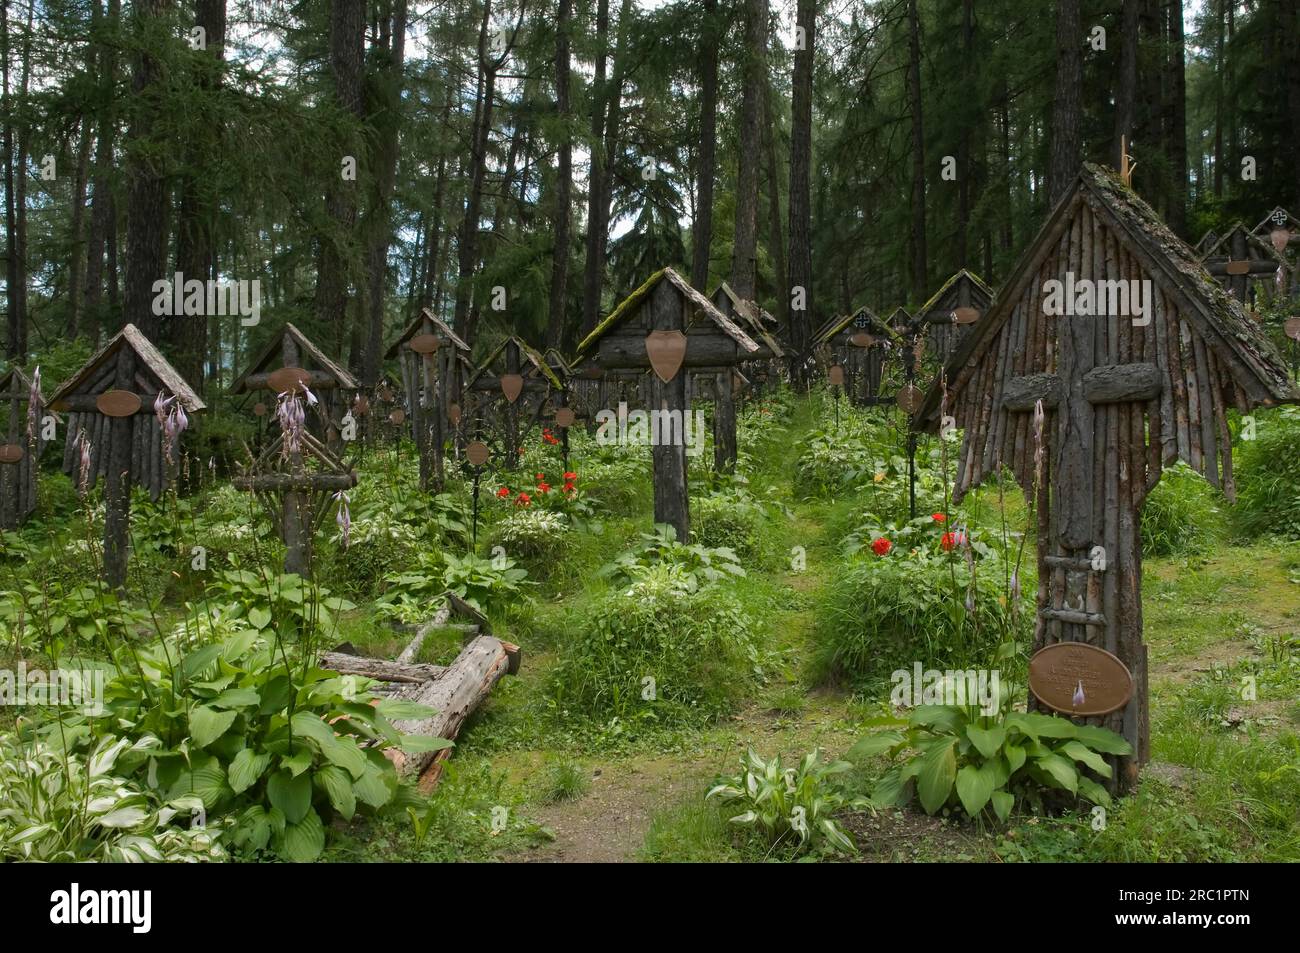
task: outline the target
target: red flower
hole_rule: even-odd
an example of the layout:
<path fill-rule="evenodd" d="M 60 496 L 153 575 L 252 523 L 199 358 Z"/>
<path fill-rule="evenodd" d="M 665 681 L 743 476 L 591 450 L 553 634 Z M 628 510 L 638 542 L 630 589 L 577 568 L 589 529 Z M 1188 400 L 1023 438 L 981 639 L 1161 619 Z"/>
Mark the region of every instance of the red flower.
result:
<path fill-rule="evenodd" d="M 947 517 L 944 513 L 937 512 L 932 514 L 932 518 L 935 522 L 942 523 L 946 522 Z"/>
<path fill-rule="evenodd" d="M 892 542 L 886 538 L 878 538 L 872 542 L 871 547 L 874 553 L 879 556 L 885 556 L 892 550 Z"/>
<path fill-rule="evenodd" d="M 537 484 L 537 488 L 539 492 L 546 493 L 550 492 L 552 486 L 544 481 Z"/>
<path fill-rule="evenodd" d="M 531 502 L 531 496 L 525 492 L 520 492 L 516 499 L 516 505 L 523 506 L 528 506 Z"/>
<path fill-rule="evenodd" d="M 571 482 L 577 479 L 577 475 L 575 472 L 566 472 L 562 475 L 564 479 Z"/>
<path fill-rule="evenodd" d="M 576 492 L 576 488 L 573 482 L 569 481 L 564 484 L 564 491 L 568 493 Z"/>
<path fill-rule="evenodd" d="M 510 496 L 511 492 L 508 487 L 503 485 L 498 490 L 496 495 L 500 498 L 505 498 Z"/>
<path fill-rule="evenodd" d="M 536 480 L 541 481 L 545 480 L 545 474 L 540 472 L 535 475 Z"/>
<path fill-rule="evenodd" d="M 951 551 L 956 546 L 965 545 L 966 539 L 965 533 L 960 531 L 950 531 L 943 534 L 940 541 L 943 551 Z"/>

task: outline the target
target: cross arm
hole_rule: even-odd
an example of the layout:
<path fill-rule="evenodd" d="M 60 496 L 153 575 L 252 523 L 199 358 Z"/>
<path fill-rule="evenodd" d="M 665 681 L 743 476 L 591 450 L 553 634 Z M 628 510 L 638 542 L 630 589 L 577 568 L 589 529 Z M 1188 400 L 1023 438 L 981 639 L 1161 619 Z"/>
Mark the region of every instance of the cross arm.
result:
<path fill-rule="evenodd" d="M 1162 388 L 1161 372 L 1154 363 L 1129 363 L 1097 366 L 1083 375 L 1083 397 L 1094 405 L 1103 404 L 1147 401 L 1160 395 Z M 1053 409 L 1060 403 L 1062 392 L 1061 378 L 1055 374 L 1043 373 L 1012 378 L 1003 385 L 1002 409 L 1013 412 L 1028 412 L 1033 410 L 1037 401 L 1041 399 L 1045 409 Z"/>

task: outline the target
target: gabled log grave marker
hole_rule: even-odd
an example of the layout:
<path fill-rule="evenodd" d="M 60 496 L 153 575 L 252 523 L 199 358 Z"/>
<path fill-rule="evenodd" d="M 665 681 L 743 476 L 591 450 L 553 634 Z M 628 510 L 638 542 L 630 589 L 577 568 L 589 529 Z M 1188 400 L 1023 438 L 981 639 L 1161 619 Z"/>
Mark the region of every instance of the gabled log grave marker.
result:
<path fill-rule="evenodd" d="M 539 423 L 542 408 L 550 392 L 563 390 L 563 384 L 547 364 L 541 353 L 512 334 L 496 346 L 470 376 L 465 387 L 467 399 L 472 400 L 474 419 L 478 428 L 490 428 L 488 417 L 499 416 L 507 469 L 517 469 L 522 443 L 521 420 L 529 426 Z"/>
<path fill-rule="evenodd" d="M 649 411 L 683 428 L 690 408 L 686 400 L 686 371 L 700 368 L 727 369 L 759 352 L 759 345 L 671 268 L 665 268 L 650 277 L 603 320 L 578 346 L 578 355 L 594 353 L 599 366 L 608 370 L 651 369 Z M 689 540 L 689 506 L 685 440 L 658 441 L 652 448 L 655 522 L 673 526 L 680 541 Z"/>
<path fill-rule="evenodd" d="M 129 543 L 130 491 L 132 482 L 146 489 L 156 501 L 174 477 L 176 443 L 185 425 L 180 414 L 193 415 L 207 406 L 155 347 L 134 325 L 128 323 L 51 396 L 50 407 L 68 413 L 63 464 L 64 473 L 74 474 L 89 487 L 103 474 L 105 480 L 104 581 L 114 588 L 125 587 Z M 156 410 L 160 396 L 167 405 L 170 433 L 166 432 Z"/>
<path fill-rule="evenodd" d="M 421 490 L 441 489 L 444 478 L 445 442 L 456 425 L 448 419 L 448 409 L 461 400 L 461 364 L 456 359 L 457 354 L 469 355 L 471 349 L 447 324 L 426 308 L 406 328 L 385 354 L 386 359 L 399 358 L 411 429 L 419 454 Z"/>
<path fill-rule="evenodd" d="M 1122 758 L 1112 783 L 1119 791 L 1133 788 L 1139 765 L 1149 758 L 1147 655 L 1142 639 L 1140 510 L 1165 465 L 1181 458 L 1232 498 L 1231 449 L 1226 413 L 1300 399 L 1276 353 L 1238 301 L 1209 279 L 1193 252 L 1162 223 L 1151 208 L 1106 170 L 1087 164 L 1019 262 L 979 326 L 957 350 L 912 424 L 936 432 L 949 414 L 965 432 L 958 460 L 955 499 L 1005 467 L 1011 470 L 1028 499 L 1035 484 L 1033 411 L 1040 400 L 1044 409 L 1044 474 L 1037 491 L 1039 585 L 1035 651 L 1063 642 L 1084 642 L 1115 655 L 1132 674 L 1133 696 L 1117 711 L 1088 720 L 1119 732 L 1132 744 L 1134 756 Z M 1044 305 L 1069 274 L 1087 281 L 1149 282 L 1147 308 L 1129 316 L 1110 298 L 1096 316 L 1047 314 Z M 1087 701 L 1089 674 L 1082 665 L 1077 673 Z M 1114 685 L 1092 685 L 1102 695 Z M 1046 707 L 1031 694 L 1030 707 Z"/>
<path fill-rule="evenodd" d="M 922 305 L 915 316 L 925 337 L 926 355 L 942 363 L 946 360 L 982 317 L 993 297 L 992 290 L 976 275 L 966 269 L 961 269 L 947 280 L 931 298 Z"/>
<path fill-rule="evenodd" d="M 880 391 L 885 361 L 889 350 L 899 345 L 900 341 L 896 334 L 867 307 L 863 306 L 848 315 L 842 315 L 825 324 L 814 339 L 814 347 L 826 350 L 833 365 L 842 368 L 844 390 L 860 406 L 869 406 L 892 401 L 880 398 Z"/>
<path fill-rule="evenodd" d="M 1200 258 L 1206 269 L 1229 293 L 1248 306 L 1253 306 L 1256 294 L 1262 293 L 1266 299 L 1276 297 L 1286 288 L 1291 269 L 1279 251 L 1275 250 L 1268 240 L 1251 234 L 1241 221 L 1236 221 Z"/>
<path fill-rule="evenodd" d="M 39 386 L 18 368 L 14 367 L 0 377 L 0 405 L 7 404 L 5 437 L 0 446 L 0 529 L 13 530 L 24 524 L 36 508 L 39 471 L 37 462 L 44 445 L 42 417 L 45 409 L 45 400 Z M 33 373 L 39 382 L 39 368 Z"/>

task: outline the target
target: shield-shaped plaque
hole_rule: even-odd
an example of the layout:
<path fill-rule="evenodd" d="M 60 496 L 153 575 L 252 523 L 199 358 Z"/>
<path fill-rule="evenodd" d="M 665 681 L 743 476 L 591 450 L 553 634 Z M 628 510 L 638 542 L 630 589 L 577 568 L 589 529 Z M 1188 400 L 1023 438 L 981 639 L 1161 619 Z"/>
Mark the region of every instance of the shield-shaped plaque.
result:
<path fill-rule="evenodd" d="M 377 392 L 377 396 L 380 401 L 387 402 L 391 402 L 393 399 L 393 391 L 386 385 L 382 385 Z"/>
<path fill-rule="evenodd" d="M 359 417 L 363 417 L 367 415 L 370 408 L 370 404 L 368 398 L 364 395 L 359 395 L 354 403 L 354 414 Z"/>
<path fill-rule="evenodd" d="M 262 402 L 257 402 L 253 408 L 253 414 L 257 417 L 262 417 L 266 415 L 267 411 L 267 405 Z"/>
<path fill-rule="evenodd" d="M 403 423 L 406 417 L 405 411 L 401 408 L 395 408 L 389 416 L 390 421 L 395 425 L 399 425 Z"/>
<path fill-rule="evenodd" d="M 23 459 L 25 452 L 23 447 L 18 444 L 5 444 L 0 446 L 0 464 L 14 464 L 19 462 Z"/>
<path fill-rule="evenodd" d="M 964 325 L 975 323 L 980 318 L 980 312 L 976 309 L 972 307 L 959 307 L 953 310 L 954 321 L 958 324 Z"/>
<path fill-rule="evenodd" d="M 834 365 L 829 368 L 828 375 L 828 380 L 831 385 L 836 386 L 842 386 L 844 382 L 844 370 L 842 366 L 838 365 Z"/>
<path fill-rule="evenodd" d="M 851 336 L 849 340 L 850 344 L 862 348 L 869 348 L 876 342 L 873 336 L 864 332 L 859 332 Z"/>
<path fill-rule="evenodd" d="M 486 444 L 479 441 L 474 441 L 467 444 L 465 451 L 467 460 L 472 466 L 479 467 L 483 466 L 488 460 L 490 456 L 490 451 Z"/>
<path fill-rule="evenodd" d="M 298 367 L 287 366 L 279 369 L 268 375 L 267 382 L 270 389 L 277 393 L 297 393 L 301 391 L 309 379 L 308 371 Z"/>
<path fill-rule="evenodd" d="M 440 342 L 437 336 L 428 332 L 427 334 L 420 334 L 412 337 L 408 343 L 408 347 L 417 354 L 435 354 L 439 347 Z"/>
<path fill-rule="evenodd" d="M 118 418 L 130 417 L 141 409 L 141 398 L 136 394 L 122 389 L 114 389 L 103 392 L 96 398 L 96 407 L 100 413 L 106 416 Z"/>
<path fill-rule="evenodd" d="M 1294 340 L 1300 340 L 1300 316 L 1296 316 L 1287 319 L 1284 325 L 1285 332 L 1288 337 Z"/>
<path fill-rule="evenodd" d="M 1042 704 L 1056 711 L 1073 716 L 1100 716 L 1121 709 L 1133 694 L 1133 678 L 1127 666 L 1116 656 L 1099 647 L 1086 643 L 1070 641 L 1052 644 L 1038 651 L 1029 661 L 1028 680 L 1031 691 Z"/>
<path fill-rule="evenodd" d="M 1275 250 L 1280 254 L 1284 252 L 1290 240 L 1291 236 L 1291 230 L 1281 227 L 1270 230 L 1270 240 Z"/>
<path fill-rule="evenodd" d="M 575 415 L 573 410 L 568 407 L 561 407 L 556 410 L 555 417 L 555 421 L 558 426 L 565 428 L 571 427 L 575 421 Z"/>
<path fill-rule="evenodd" d="M 461 418 L 462 412 L 458 403 L 453 403 L 448 406 L 447 414 L 449 421 L 455 426 L 459 425 Z"/>
<path fill-rule="evenodd" d="M 1250 273 L 1250 261 L 1244 260 L 1229 260 L 1226 264 L 1226 274 L 1234 276 L 1246 275 Z"/>
<path fill-rule="evenodd" d="M 522 376 L 518 374 L 505 374 L 500 377 L 500 385 L 503 393 L 509 403 L 513 404 L 518 398 L 522 391 L 524 381 Z"/>
<path fill-rule="evenodd" d="M 686 353 L 687 345 L 686 335 L 677 330 L 655 330 L 648 334 L 646 340 L 646 351 L 654 372 L 662 382 L 667 383 L 674 379 L 681 367 Z"/>
<path fill-rule="evenodd" d="M 913 385 L 909 384 L 899 390 L 896 397 L 898 406 L 905 412 L 909 414 L 915 413 L 921 406 L 924 400 L 924 395 L 922 391 Z"/>

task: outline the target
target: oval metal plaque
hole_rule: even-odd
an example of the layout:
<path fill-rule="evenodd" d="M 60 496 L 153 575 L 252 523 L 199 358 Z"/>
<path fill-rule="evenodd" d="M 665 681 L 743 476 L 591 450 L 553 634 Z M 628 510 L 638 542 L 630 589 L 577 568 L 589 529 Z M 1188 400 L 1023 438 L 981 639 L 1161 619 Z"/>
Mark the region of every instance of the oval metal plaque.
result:
<path fill-rule="evenodd" d="M 922 405 L 924 401 L 924 394 L 919 388 L 909 384 L 899 390 L 896 397 L 897 404 L 902 410 L 909 414 L 915 413 Z"/>
<path fill-rule="evenodd" d="M 253 408 L 253 412 L 256 417 L 264 417 L 267 413 L 267 405 L 262 402 L 257 402 Z"/>
<path fill-rule="evenodd" d="M 567 428 L 572 426 L 575 421 L 575 413 L 570 407 L 561 407 L 556 410 L 555 417 L 556 424 L 561 427 Z"/>
<path fill-rule="evenodd" d="M 398 425 L 402 424 L 406 418 L 405 410 L 397 408 L 390 413 L 389 418 L 392 423 Z"/>
<path fill-rule="evenodd" d="M 874 345 L 875 339 L 871 334 L 860 332 L 851 336 L 849 341 L 852 345 L 863 348 L 868 348 Z"/>
<path fill-rule="evenodd" d="M 842 386 L 844 382 L 844 369 L 839 365 L 835 365 L 829 368 L 828 375 L 828 381 L 833 386 Z"/>
<path fill-rule="evenodd" d="M 411 338 L 407 346 L 413 351 L 419 354 L 431 354 L 436 353 L 440 345 L 440 341 L 436 335 L 429 333 L 417 335 Z"/>
<path fill-rule="evenodd" d="M 490 456 L 490 451 L 486 444 L 479 441 L 474 441 L 467 444 L 465 452 L 466 458 L 470 464 L 476 467 L 481 467 L 487 462 Z"/>
<path fill-rule="evenodd" d="M 971 324 L 977 322 L 980 316 L 979 310 L 971 307 L 959 307 L 953 310 L 954 321 L 958 324 Z"/>
<path fill-rule="evenodd" d="M 1286 335 L 1293 340 L 1300 340 L 1300 316 L 1292 317 L 1287 319 L 1284 326 Z"/>
<path fill-rule="evenodd" d="M 279 369 L 268 375 L 267 380 L 268 385 L 275 393 L 296 393 L 302 390 L 304 386 L 310 378 L 309 373 L 304 368 L 287 366 Z"/>
<path fill-rule="evenodd" d="M 23 458 L 25 454 L 24 448 L 18 444 L 5 444 L 0 446 L 0 464 L 14 464 L 20 462 Z"/>
<path fill-rule="evenodd" d="M 139 411 L 141 407 L 141 400 L 139 395 L 125 390 L 113 389 L 101 393 L 96 399 L 96 406 L 99 412 L 106 416 L 118 418 L 130 417 Z"/>
<path fill-rule="evenodd" d="M 391 402 L 393 399 L 393 392 L 386 384 L 377 391 L 377 396 L 380 401 L 387 402 Z"/>
<path fill-rule="evenodd" d="M 500 385 L 503 393 L 509 403 L 513 404 L 518 398 L 523 388 L 523 377 L 518 374 L 505 374 L 500 377 Z"/>
<path fill-rule="evenodd" d="M 1233 276 L 1246 275 L 1250 273 L 1250 262 L 1247 260 L 1229 260 L 1226 265 L 1226 273 Z"/>
<path fill-rule="evenodd" d="M 1039 650 L 1029 661 L 1028 678 L 1030 690 L 1041 703 L 1054 710 L 1072 716 L 1098 716 L 1108 714 L 1125 706 L 1133 694 L 1133 677 L 1125 664 L 1116 656 L 1099 647 L 1080 642 L 1059 642 Z"/>
<path fill-rule="evenodd" d="M 461 419 L 462 413 L 460 406 L 456 402 L 449 405 L 447 412 L 448 418 L 453 425 L 459 425 Z"/>

